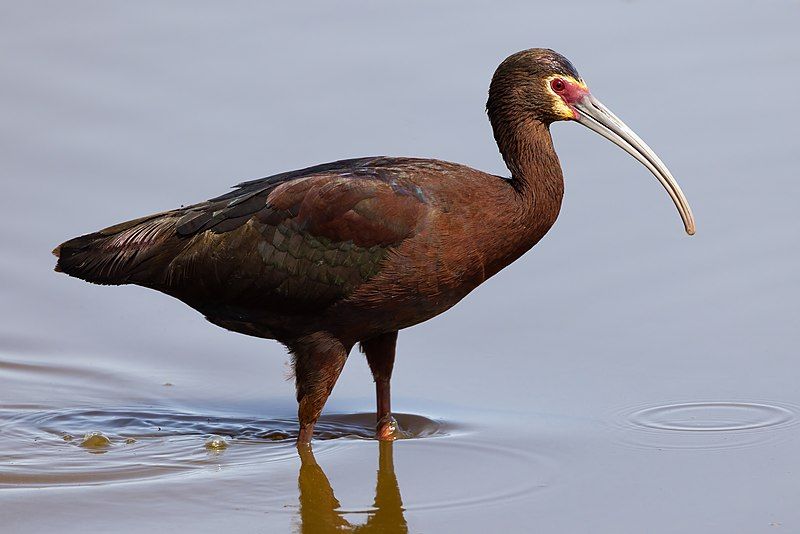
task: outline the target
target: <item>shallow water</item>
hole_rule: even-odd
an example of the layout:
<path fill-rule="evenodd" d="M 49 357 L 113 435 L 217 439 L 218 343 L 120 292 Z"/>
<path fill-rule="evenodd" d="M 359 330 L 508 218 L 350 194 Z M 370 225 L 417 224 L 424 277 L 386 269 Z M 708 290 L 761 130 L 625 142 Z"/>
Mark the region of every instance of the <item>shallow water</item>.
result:
<path fill-rule="evenodd" d="M 797 215 L 800 104 L 791 91 L 800 81 L 798 2 L 634 2 L 533 4 L 529 2 L 411 2 L 394 8 L 354 2 L 274 7 L 253 4 L 27 3 L 5 8 L 0 19 L 0 210 L 0 514 L 3 532 L 157 532 L 176 527 L 197 532 L 489 532 L 800 532 L 800 389 L 797 384 L 800 307 L 800 219 Z M 544 44 L 570 57 L 595 93 L 657 150 L 681 183 L 698 218 L 698 235 L 687 238 L 667 197 L 652 177 L 619 149 L 576 125 L 554 125 L 553 132 L 568 184 L 560 221 L 536 248 L 445 315 L 400 334 L 392 401 L 407 436 L 391 445 L 371 441 L 374 387 L 362 356 L 354 353 L 334 391 L 312 451 L 294 450 L 295 408 L 285 353 L 278 344 L 225 332 L 174 300 L 140 288 L 96 287 L 52 272 L 52 247 L 69 237 L 130 218 L 214 196 L 241 180 L 334 159 L 375 154 L 438 157 L 505 175 L 483 111 L 488 81 L 498 62 L 510 52 Z"/>

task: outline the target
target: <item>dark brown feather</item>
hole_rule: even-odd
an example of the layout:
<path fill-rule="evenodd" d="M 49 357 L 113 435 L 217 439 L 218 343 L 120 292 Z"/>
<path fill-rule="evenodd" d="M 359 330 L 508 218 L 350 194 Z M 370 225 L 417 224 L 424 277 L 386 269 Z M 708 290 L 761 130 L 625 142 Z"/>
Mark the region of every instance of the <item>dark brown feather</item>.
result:
<path fill-rule="evenodd" d="M 348 295 L 377 273 L 388 250 L 417 232 L 429 208 L 422 198 L 397 185 L 404 180 L 390 169 L 398 161 L 382 157 L 341 161 L 243 183 L 233 192 L 199 204 L 127 222 L 61 244 L 57 269 L 95 283 L 110 284 L 134 283 L 167 292 L 203 309 L 206 300 L 221 305 L 259 308 L 290 313 L 327 306 Z"/>

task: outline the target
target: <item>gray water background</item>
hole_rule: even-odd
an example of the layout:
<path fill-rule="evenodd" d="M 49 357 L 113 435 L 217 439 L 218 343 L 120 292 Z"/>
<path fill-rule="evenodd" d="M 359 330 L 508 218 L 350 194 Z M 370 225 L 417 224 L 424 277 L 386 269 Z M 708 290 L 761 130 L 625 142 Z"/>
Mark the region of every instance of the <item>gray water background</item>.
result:
<path fill-rule="evenodd" d="M 213 406 L 219 402 L 287 415 L 294 412 L 292 383 L 286 381 L 285 353 L 279 345 L 214 328 L 183 304 L 145 289 L 97 287 L 53 273 L 52 247 L 67 238 L 134 217 L 213 197 L 239 181 L 335 159 L 378 154 L 435 157 L 506 175 L 483 110 L 490 74 L 507 54 L 534 46 L 548 46 L 570 57 L 594 93 L 658 151 L 682 186 L 697 216 L 698 235 L 687 238 L 668 198 L 651 175 L 622 151 L 577 124 L 555 124 L 552 129 L 566 179 L 566 198 L 557 224 L 540 244 L 445 315 L 401 333 L 393 385 L 395 409 L 435 416 L 479 429 L 486 441 L 543 455 L 549 489 L 518 499 L 459 509 L 433 507 L 406 515 L 413 532 L 539 531 L 544 532 L 800 532 L 800 437 L 792 427 L 741 447 L 684 446 L 679 438 L 635 434 L 623 421 L 635 408 L 689 402 L 764 403 L 793 409 L 800 404 L 798 334 L 800 287 L 799 155 L 800 5 L 797 1 L 619 2 L 407 2 L 397 5 L 347 1 L 290 3 L 226 2 L 6 2 L 0 9 L 0 353 L 17 361 L 84 365 L 154 383 L 173 382 L 182 402 Z M 15 532 L 82 531 L 112 526 L 118 532 L 140 532 L 165 524 L 201 531 L 272 532 L 288 529 L 292 516 L 262 512 L 247 476 L 207 476 L 200 483 L 163 481 L 107 487 L 0 491 L 0 514 Z M 371 410 L 373 388 L 366 364 L 353 354 L 326 409 L 332 412 Z M 343 459 L 330 454 L 324 466 L 341 500 L 368 500 L 374 481 L 351 476 L 361 457 L 369 473 L 376 455 L 359 450 Z M 404 499 L 432 503 L 424 451 L 402 457 L 399 443 L 397 473 Z M 461 464 L 453 485 L 484 463 L 479 479 L 506 481 L 532 476 L 523 463 L 517 472 L 501 473 L 507 464 L 476 452 Z M 31 402 L 48 396 L 46 384 L 0 388 L 0 403 Z M 293 480 L 294 467 L 262 472 L 263 480 Z M 58 401 L 66 406 L 86 404 L 79 387 Z M 191 500 L 196 491 L 214 498 Z"/>

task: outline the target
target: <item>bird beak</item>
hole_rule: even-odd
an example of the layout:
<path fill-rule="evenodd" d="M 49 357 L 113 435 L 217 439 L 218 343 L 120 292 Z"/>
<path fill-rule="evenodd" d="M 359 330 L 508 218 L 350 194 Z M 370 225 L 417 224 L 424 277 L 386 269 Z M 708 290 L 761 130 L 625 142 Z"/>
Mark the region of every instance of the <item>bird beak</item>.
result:
<path fill-rule="evenodd" d="M 682 191 L 670 172 L 664 164 L 648 145 L 625 124 L 592 95 L 588 92 L 572 103 L 572 107 L 577 111 L 575 120 L 618 145 L 650 170 L 666 190 L 680 213 L 687 234 L 691 235 L 695 234 L 695 223 L 691 209 Z"/>

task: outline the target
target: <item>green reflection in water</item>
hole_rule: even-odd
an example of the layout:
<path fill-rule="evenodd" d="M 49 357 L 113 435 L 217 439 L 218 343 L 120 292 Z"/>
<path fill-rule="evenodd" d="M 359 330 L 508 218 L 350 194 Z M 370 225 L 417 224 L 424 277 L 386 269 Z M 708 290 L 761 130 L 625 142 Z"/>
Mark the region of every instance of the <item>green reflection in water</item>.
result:
<path fill-rule="evenodd" d="M 305 534 L 336 532 L 400 534 L 409 532 L 403 512 L 402 501 L 393 464 L 393 442 L 379 442 L 379 456 L 376 487 L 373 508 L 367 512 L 367 520 L 364 524 L 354 525 L 344 518 L 329 481 L 323 470 L 317 463 L 310 447 L 301 447 L 299 451 L 301 460 L 301 466 L 298 479 L 300 505 L 299 510 L 300 525 L 299 532 Z"/>

